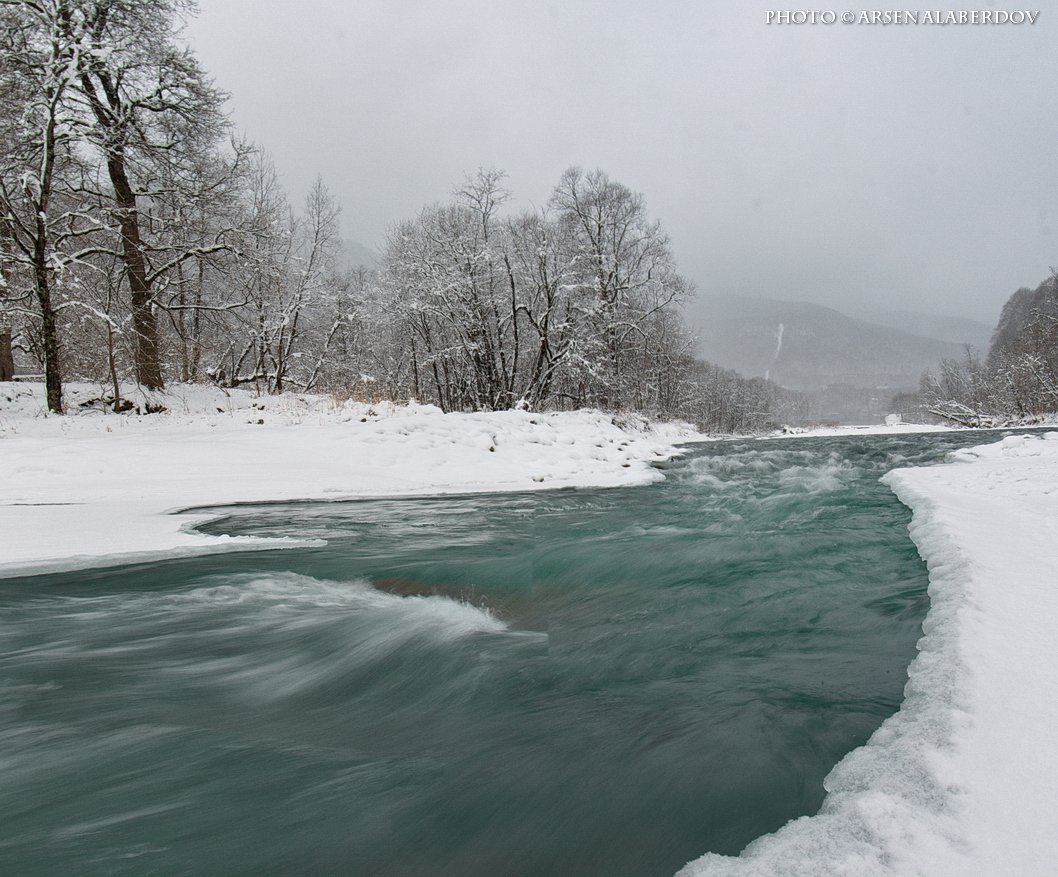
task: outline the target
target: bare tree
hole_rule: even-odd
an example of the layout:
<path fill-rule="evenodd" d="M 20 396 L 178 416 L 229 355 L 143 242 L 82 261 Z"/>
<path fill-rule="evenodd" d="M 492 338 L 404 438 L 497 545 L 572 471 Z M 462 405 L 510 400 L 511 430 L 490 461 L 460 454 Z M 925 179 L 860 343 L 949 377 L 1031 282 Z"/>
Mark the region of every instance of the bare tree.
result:
<path fill-rule="evenodd" d="M 576 328 L 575 295 L 570 293 L 576 288 L 576 257 L 564 243 L 563 233 L 544 213 L 532 211 L 510 219 L 506 226 L 506 246 L 503 256 L 514 319 L 515 360 L 524 357 L 517 396 L 530 408 L 539 408 L 548 402 L 556 382 L 575 350 Z"/>
<path fill-rule="evenodd" d="M 268 392 L 280 393 L 290 382 L 305 389 L 315 385 L 341 321 L 335 321 L 336 303 L 345 282 L 337 270 L 340 207 L 319 178 L 312 187 L 301 215 L 295 214 L 288 205 L 273 164 L 266 156 L 259 155 L 251 173 L 246 219 L 239 249 L 241 265 L 239 274 L 248 306 L 241 315 L 244 337 L 238 350 L 233 340 L 226 355 L 228 362 L 214 370 L 218 378 L 231 385 L 252 384 Z"/>
<path fill-rule="evenodd" d="M 690 344 L 674 305 L 691 291 L 677 272 L 666 238 L 657 223 L 648 220 L 642 198 L 599 172 L 587 175 L 575 168 L 564 175 L 547 212 L 533 211 L 502 220 L 497 214 L 507 197 L 499 171 L 480 171 L 457 190 L 455 203 L 426 207 L 417 219 L 400 224 L 390 233 L 381 280 L 389 290 L 390 314 L 404 326 L 414 395 L 430 398 L 446 410 L 547 404 L 625 406 L 658 410 L 676 405 L 679 370 Z"/>
<path fill-rule="evenodd" d="M 677 272 L 667 237 L 658 223 L 649 221 L 643 198 L 598 169 L 587 174 L 575 166 L 564 173 L 549 202 L 569 238 L 581 268 L 579 309 L 586 325 L 581 332 L 581 372 L 577 384 L 569 389 L 575 404 L 597 404 L 608 407 L 635 403 L 637 373 L 629 355 L 649 330 L 651 318 L 692 294 L 690 286 Z"/>
<path fill-rule="evenodd" d="M 944 359 L 937 370 L 923 375 L 919 392 L 927 411 L 940 418 L 963 426 L 982 427 L 999 425 L 1005 418 L 996 411 L 1002 404 L 997 404 L 995 385 L 987 368 L 971 348 L 967 347 L 964 358 L 960 360 Z"/>
<path fill-rule="evenodd" d="M 190 155 L 177 167 L 167 164 L 160 166 L 159 184 L 146 213 L 151 227 L 160 231 L 152 235 L 147 253 L 152 265 L 150 279 L 155 289 L 156 309 L 166 317 L 173 332 L 176 362 L 182 382 L 202 379 L 205 349 L 226 343 L 235 326 L 232 315 L 249 303 L 240 292 L 236 280 L 245 217 L 242 201 L 258 151 L 248 143 L 234 139 L 224 149 L 205 149 Z"/>
<path fill-rule="evenodd" d="M 67 10 L 63 0 L 43 0 L 39 2 L 4 2 L 0 7 L 0 53 L 5 59 L 0 71 L 0 141 L 3 145 L 0 184 L 0 278 L 7 300 L 22 299 L 16 278 L 26 278 L 40 323 L 40 338 L 48 409 L 62 414 L 62 386 L 56 281 L 66 273 L 75 259 L 68 249 L 93 221 L 69 197 L 70 176 L 77 170 L 71 146 L 76 126 L 67 109 L 67 97 L 73 86 L 78 49 L 58 23 Z"/>
<path fill-rule="evenodd" d="M 177 170 L 188 154 L 214 143 L 227 129 L 221 108 L 225 96 L 210 83 L 190 51 L 177 45 L 175 37 L 179 16 L 192 8 L 188 0 L 71 0 L 57 5 L 58 25 L 65 40 L 79 49 L 74 56 L 76 75 L 74 85 L 84 110 L 84 135 L 102 155 L 111 188 L 112 212 L 120 233 L 120 249 L 129 288 L 138 379 L 147 387 L 160 388 L 164 383 L 154 287 L 158 274 L 150 265 L 142 227 L 143 215 L 142 200 L 151 198 L 162 165 Z"/>

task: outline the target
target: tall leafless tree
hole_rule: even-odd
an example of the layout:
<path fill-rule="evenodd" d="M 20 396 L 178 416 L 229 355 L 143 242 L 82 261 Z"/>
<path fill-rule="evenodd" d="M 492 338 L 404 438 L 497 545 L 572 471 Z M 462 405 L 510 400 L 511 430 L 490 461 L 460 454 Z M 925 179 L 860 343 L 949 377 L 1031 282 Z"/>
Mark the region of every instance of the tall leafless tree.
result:
<path fill-rule="evenodd" d="M 111 187 L 112 212 L 120 232 L 120 250 L 128 281 L 134 334 L 136 371 L 143 386 L 160 389 L 164 383 L 154 285 L 157 275 L 151 266 L 142 228 L 143 200 L 149 200 L 160 177 L 159 165 L 177 169 L 189 153 L 209 147 L 227 131 L 222 106 L 225 97 L 204 74 L 190 50 L 179 46 L 174 38 L 182 16 L 193 5 L 185 0 L 72 0 L 59 6 L 59 27 L 66 41 L 77 46 L 75 87 L 86 109 L 85 136 L 101 153 Z"/>
<path fill-rule="evenodd" d="M 58 24 L 66 10 L 64 0 L 42 0 L 36 3 L 4 2 L 0 7 L 0 110 L 0 274 L 6 299 L 21 299 L 20 280 L 25 279 L 35 303 L 35 312 L 40 322 L 40 337 L 48 409 L 62 414 L 62 384 L 58 322 L 59 300 L 55 282 L 69 268 L 72 257 L 67 246 L 83 230 L 85 216 L 59 189 L 68 185 L 76 163 L 71 146 L 77 128 L 66 103 L 73 84 L 78 47 Z"/>

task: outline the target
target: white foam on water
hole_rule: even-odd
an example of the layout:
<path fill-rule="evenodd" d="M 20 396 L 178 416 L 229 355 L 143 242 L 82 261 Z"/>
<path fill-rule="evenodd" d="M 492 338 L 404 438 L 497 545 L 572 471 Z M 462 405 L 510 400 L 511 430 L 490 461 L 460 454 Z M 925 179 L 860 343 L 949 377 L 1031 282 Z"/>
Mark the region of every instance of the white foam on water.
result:
<path fill-rule="evenodd" d="M 856 466 L 833 453 L 827 463 L 815 466 L 794 466 L 782 470 L 779 475 L 779 481 L 783 486 L 807 493 L 820 493 L 831 492 L 843 489 L 856 473 Z"/>
<path fill-rule="evenodd" d="M 287 612 L 296 621 L 299 613 L 313 614 L 315 610 L 340 610 L 353 613 L 374 612 L 388 614 L 420 629 L 434 629 L 438 636 L 447 639 L 474 633 L 498 633 L 507 630 L 506 624 L 491 614 L 487 609 L 441 596 L 400 596 L 376 589 L 368 581 L 360 579 L 348 582 L 327 581 L 291 572 L 225 576 L 225 582 L 171 595 L 166 599 L 176 606 L 206 604 L 214 606 L 256 606 L 271 612 Z"/>
<path fill-rule="evenodd" d="M 791 460 L 791 453 L 782 449 L 749 454 L 708 456 L 695 457 L 684 469 L 696 483 L 719 489 L 732 489 L 742 487 L 747 480 L 778 471 Z"/>
<path fill-rule="evenodd" d="M 188 590 L 112 594 L 96 597 L 41 598 L 26 604 L 6 623 L 36 630 L 43 642 L 33 646 L 22 658 L 44 664 L 80 660 L 128 660 L 130 673 L 165 673 L 184 684 L 220 686 L 243 691 L 253 699 L 276 699 L 392 658 L 402 649 L 427 650 L 476 635 L 495 635 L 507 633 L 509 627 L 486 609 L 441 596 L 399 596 L 375 589 L 367 581 L 328 581 L 289 572 L 217 576 L 211 583 Z"/>
<path fill-rule="evenodd" d="M 224 667 L 195 665 L 190 670 L 233 686 L 255 700 L 276 700 L 341 679 L 368 666 L 381 666 L 394 659 L 401 650 L 425 650 L 476 635 L 506 634 L 508 626 L 484 608 L 440 596 L 400 596 L 378 590 L 365 581 L 331 582 L 291 573 L 231 577 L 223 584 L 194 590 L 183 596 L 183 602 L 249 611 L 250 637 L 264 636 L 273 647 L 256 650 L 252 660 L 237 660 Z"/>
<path fill-rule="evenodd" d="M 276 617 L 285 616 L 295 623 L 338 611 L 349 613 L 382 612 L 406 619 L 408 623 L 424 630 L 433 628 L 441 638 L 450 638 L 477 632 L 496 633 L 506 630 L 506 625 L 486 609 L 440 596 L 400 596 L 377 590 L 366 579 L 343 582 L 322 580 L 291 572 L 218 576 L 217 583 L 183 591 L 110 594 L 97 597 L 40 598 L 27 604 L 31 613 L 34 607 L 49 606 L 51 617 L 86 623 L 108 621 L 120 622 L 122 617 L 139 619 L 146 615 L 158 620 L 177 617 L 181 613 L 208 613 L 214 616 L 218 610 L 242 609 Z"/>

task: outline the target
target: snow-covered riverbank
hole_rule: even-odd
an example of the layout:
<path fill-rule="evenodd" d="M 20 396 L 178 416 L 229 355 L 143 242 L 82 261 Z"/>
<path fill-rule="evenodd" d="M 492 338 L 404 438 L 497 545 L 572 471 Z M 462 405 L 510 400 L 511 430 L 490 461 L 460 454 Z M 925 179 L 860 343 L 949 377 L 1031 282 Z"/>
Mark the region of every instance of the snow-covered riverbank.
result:
<path fill-rule="evenodd" d="M 931 605 L 901 710 L 882 725 L 867 745 L 849 754 L 827 778 L 829 794 L 819 815 L 798 820 L 751 845 L 739 859 L 708 855 L 681 870 L 681 877 L 868 875 L 921 875 L 925 877 L 1043 877 L 1054 873 L 1058 847 L 1053 817 L 1058 805 L 1058 636 L 1058 432 L 1041 436 L 1012 436 L 998 443 L 956 453 L 950 465 L 892 471 L 885 480 L 913 511 L 912 536 L 929 566 Z"/>
<path fill-rule="evenodd" d="M 931 606 L 903 706 L 865 746 L 851 753 L 831 773 L 824 809 L 758 841 L 739 859 L 708 855 L 685 868 L 683 875 L 1047 875 L 1058 857 L 1052 814 L 1058 809 L 1058 636 L 1058 432 L 959 452 L 950 465 L 893 472 L 886 480 L 914 513 L 911 534 L 930 567 Z M 706 438 L 685 427 L 616 419 L 602 413 L 445 415 L 431 407 L 336 403 L 327 397 L 264 397 L 200 388 L 178 388 L 163 398 L 169 413 L 145 416 L 83 412 L 67 418 L 43 417 L 39 387 L 0 383 L 0 576 L 122 562 L 147 558 L 272 545 L 253 540 L 210 537 L 189 531 L 202 516 L 170 514 L 182 508 L 242 502 L 642 484 L 662 477 L 649 463 L 678 454 L 678 443 Z M 98 387 L 72 387 L 71 407 L 98 393 Z"/>
<path fill-rule="evenodd" d="M 279 500 L 331 500 L 356 497 L 528 490 L 577 486 L 618 486 L 648 483 L 663 476 L 649 464 L 677 455 L 676 443 L 705 438 L 686 425 L 653 424 L 635 416 L 615 418 L 599 412 L 540 414 L 519 411 L 445 415 L 434 406 L 348 403 L 338 404 L 328 396 L 255 397 L 253 393 L 195 386 L 177 387 L 149 401 L 167 406 L 168 412 L 146 416 L 107 413 L 80 405 L 101 393 L 96 385 L 73 385 L 67 389 L 68 417 L 43 416 L 42 387 L 28 384 L 0 383 L 0 575 L 12 575 L 211 551 L 280 546 L 248 539 L 213 537 L 189 531 L 202 515 L 172 515 L 174 511 L 199 506 Z M 131 396 L 142 408 L 148 400 Z"/>

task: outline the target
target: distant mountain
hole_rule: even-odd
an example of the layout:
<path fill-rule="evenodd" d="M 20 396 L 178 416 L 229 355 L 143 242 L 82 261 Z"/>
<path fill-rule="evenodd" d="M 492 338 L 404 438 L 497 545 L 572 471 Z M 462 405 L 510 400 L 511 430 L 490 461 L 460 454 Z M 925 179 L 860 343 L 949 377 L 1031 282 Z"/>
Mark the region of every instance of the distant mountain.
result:
<path fill-rule="evenodd" d="M 871 310 L 856 315 L 859 319 L 877 325 L 898 329 L 907 333 L 962 345 L 970 345 L 982 356 L 987 354 L 994 327 L 972 319 L 954 316 L 903 310 Z"/>
<path fill-rule="evenodd" d="M 892 327 L 855 319 L 833 309 L 814 304 L 732 296 L 701 296 L 695 310 L 700 316 L 700 353 L 706 359 L 750 377 L 766 377 L 788 388 L 808 393 L 838 385 L 885 390 L 886 394 L 917 389 L 922 371 L 935 368 L 942 358 L 963 356 L 962 343 L 914 334 Z"/>
<path fill-rule="evenodd" d="M 381 261 L 381 255 L 371 248 L 351 239 L 344 239 L 341 241 L 342 247 L 342 258 L 347 267 L 354 268 L 362 266 L 369 269 L 374 269 L 378 267 Z"/>

